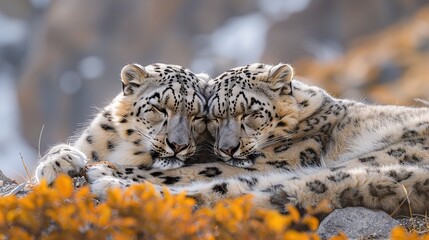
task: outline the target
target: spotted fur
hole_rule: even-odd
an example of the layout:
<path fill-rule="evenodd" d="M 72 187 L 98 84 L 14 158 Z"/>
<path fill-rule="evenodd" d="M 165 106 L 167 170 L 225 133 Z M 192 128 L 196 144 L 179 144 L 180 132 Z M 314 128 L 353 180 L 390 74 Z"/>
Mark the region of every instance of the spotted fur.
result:
<path fill-rule="evenodd" d="M 257 206 L 285 211 L 284 205 L 290 203 L 300 206 L 315 205 L 327 198 L 334 209 L 350 206 L 362 206 L 384 210 L 393 214 L 407 214 L 411 208 L 415 214 L 429 212 L 429 108 L 367 105 L 359 102 L 334 98 L 318 87 L 310 86 L 293 79 L 293 70 L 289 65 L 281 64 L 274 66 L 262 64 L 254 64 L 227 71 L 209 82 L 206 91 L 208 107 L 207 119 L 208 129 L 215 138 L 214 151 L 225 164 L 219 163 L 198 164 L 178 169 L 152 172 L 150 181 L 156 184 L 162 184 L 160 177 L 175 177 L 180 176 L 180 180 L 170 184 L 170 190 L 174 192 L 186 191 L 202 205 L 210 205 L 220 199 L 248 194 L 254 194 L 254 201 Z M 118 187 L 134 183 L 129 176 L 121 179 L 116 176 L 108 177 L 91 177 L 93 191 L 98 194 L 102 194 L 111 179 L 119 180 Z"/>
<path fill-rule="evenodd" d="M 429 196 L 429 110 L 425 108 L 409 108 L 397 106 L 378 106 L 334 98 L 321 89 L 293 79 L 293 69 L 284 63 L 274 66 L 262 64 L 254 64 L 229 70 L 210 82 L 206 88 L 208 129 L 214 137 L 214 151 L 223 162 L 187 165 L 174 169 L 152 169 L 147 166 L 113 166 L 103 162 L 87 167 L 86 175 L 94 193 L 102 196 L 108 187 L 126 187 L 137 182 L 150 181 L 162 192 L 161 185 L 169 185 L 172 192 L 187 191 L 189 196 L 198 200 L 199 205 L 211 205 L 220 199 L 253 193 L 256 206 L 277 209 L 283 213 L 285 204 L 294 204 L 300 206 L 315 205 L 324 199 L 328 199 L 332 207 L 362 206 L 384 210 L 393 214 L 405 214 L 410 207 L 416 213 L 424 213 L 429 210 L 428 200 Z M 85 141 L 95 141 L 92 136 Z"/>
<path fill-rule="evenodd" d="M 89 125 L 78 138 L 68 145 L 63 144 L 52 148 L 42 159 L 36 170 L 37 179 L 45 178 L 48 182 L 52 182 L 60 172 L 79 172 L 87 162 L 95 162 L 106 161 L 120 165 L 125 165 L 167 169 L 180 167 L 195 153 L 199 137 L 205 129 L 205 110 L 206 103 L 203 90 L 208 76 L 204 75 L 196 75 L 186 68 L 177 65 L 155 64 L 143 67 L 137 64 L 131 64 L 124 67 L 121 73 L 121 79 L 123 91 L 114 98 L 112 102 L 98 113 Z"/>

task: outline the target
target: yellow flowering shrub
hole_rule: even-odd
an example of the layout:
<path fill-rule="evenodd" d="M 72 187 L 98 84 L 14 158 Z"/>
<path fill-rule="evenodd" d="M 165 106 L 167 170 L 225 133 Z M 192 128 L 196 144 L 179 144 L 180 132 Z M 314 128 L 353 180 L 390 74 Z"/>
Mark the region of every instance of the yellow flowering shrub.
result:
<path fill-rule="evenodd" d="M 307 216 L 301 217 L 295 208 L 289 207 L 290 215 L 283 215 L 271 210 L 253 209 L 250 196 L 245 196 L 240 198 L 219 202 L 212 208 L 201 208 L 195 211 L 193 209 L 195 201 L 184 194 L 172 195 L 166 192 L 163 198 L 158 195 L 151 184 L 141 184 L 132 186 L 125 190 L 113 189 L 109 191 L 106 201 L 96 204 L 88 187 L 83 187 L 74 191 L 71 178 L 64 176 L 60 176 L 51 188 L 44 182 L 34 187 L 29 194 L 21 198 L 14 196 L 0 197 L 0 239 L 147 239 L 320 239 L 315 233 L 319 222 L 315 217 Z M 298 232 L 291 227 L 295 224 L 303 224 L 310 230 L 306 232 Z"/>
<path fill-rule="evenodd" d="M 421 235 L 414 231 L 408 232 L 405 228 L 401 226 L 398 226 L 394 228 L 391 233 L 391 239 L 394 240 L 429 240 L 429 233 L 428 233 Z"/>
<path fill-rule="evenodd" d="M 256 209 L 252 207 L 251 196 L 245 196 L 235 199 L 225 200 L 216 204 L 212 209 L 204 207 L 194 211 L 195 200 L 188 198 L 184 194 L 172 195 L 165 191 L 164 198 L 158 195 L 151 184 L 144 184 L 134 185 L 124 190 L 114 189 L 109 191 L 106 201 L 97 204 L 87 186 L 74 191 L 71 178 L 64 176 L 60 176 L 51 188 L 44 182 L 34 187 L 29 194 L 24 197 L 8 196 L 0 197 L 0 239 L 141 239 L 313 239 L 320 239 L 315 232 L 319 223 L 317 218 L 309 215 L 301 216 L 295 207 L 288 206 L 289 215 L 282 215 L 272 210 Z M 412 235 L 401 228 L 396 228 L 392 233 L 392 239 L 416 239 L 417 235 Z M 306 227 L 307 231 L 298 231 L 296 226 Z M 345 235 L 339 235 L 333 239 L 346 239 Z M 309 209 L 310 213 L 315 209 Z"/>

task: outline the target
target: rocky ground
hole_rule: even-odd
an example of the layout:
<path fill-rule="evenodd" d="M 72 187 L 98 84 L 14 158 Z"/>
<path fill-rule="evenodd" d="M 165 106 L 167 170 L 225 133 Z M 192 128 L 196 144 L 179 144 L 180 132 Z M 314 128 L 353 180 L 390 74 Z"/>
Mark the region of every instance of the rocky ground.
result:
<path fill-rule="evenodd" d="M 18 185 L 18 183 L 14 180 L 11 179 L 4 175 L 2 171 L 0 169 L 0 196 L 4 196 L 10 194 L 21 194 L 21 191 L 23 184 Z"/>
<path fill-rule="evenodd" d="M 375 211 L 360 207 L 348 207 L 350 208 L 338 209 L 336 210 L 329 215 L 321 222 L 317 233 L 324 239 L 326 239 L 337 234 L 341 231 L 345 233 L 350 239 L 384 239 L 389 238 L 390 234 L 392 228 L 398 225 L 402 225 L 411 231 L 415 231 L 421 234 L 429 233 L 429 216 L 414 215 L 412 218 L 408 217 L 399 217 L 395 219 L 390 216 L 386 213 L 381 211 Z M 0 169 L 0 197 L 10 194 L 14 194 L 20 196 L 25 196 L 29 190 L 29 184 L 24 183 L 20 184 L 4 175 Z M 82 177 L 74 178 L 75 187 L 79 187 L 85 184 L 85 179 Z"/>

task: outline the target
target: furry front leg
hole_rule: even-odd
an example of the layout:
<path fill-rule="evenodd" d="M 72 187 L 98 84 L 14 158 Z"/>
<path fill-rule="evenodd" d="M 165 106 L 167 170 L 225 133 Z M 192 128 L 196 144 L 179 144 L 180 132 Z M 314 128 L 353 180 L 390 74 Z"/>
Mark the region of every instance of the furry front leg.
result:
<path fill-rule="evenodd" d="M 284 213 L 286 204 L 292 204 L 300 207 L 315 206 L 324 200 L 328 201 L 333 208 L 342 208 L 352 206 L 360 206 L 383 210 L 392 214 L 409 214 L 410 208 L 413 213 L 424 213 L 429 210 L 429 169 L 420 166 L 400 165 L 391 165 L 380 167 L 365 167 L 335 171 L 324 168 L 315 168 L 287 173 L 276 173 L 264 175 L 250 175 L 209 182 L 202 182 L 187 186 L 169 188 L 175 192 L 186 191 L 189 196 L 195 199 L 199 205 L 212 206 L 221 199 L 237 197 L 247 194 L 252 194 L 254 203 L 256 207 L 276 209 Z"/>
<path fill-rule="evenodd" d="M 64 144 L 60 144 L 50 149 L 50 151 L 41 159 L 40 163 L 37 167 L 35 173 L 36 179 L 39 183 L 41 179 L 45 179 L 49 184 L 53 182 L 60 174 L 68 174 L 69 176 L 73 176 L 77 173 L 80 172 L 87 162 L 87 158 L 83 152 L 76 148 L 69 145 Z"/>
<path fill-rule="evenodd" d="M 275 202 L 279 207 L 291 201 L 289 200 L 281 201 L 282 198 L 286 197 L 290 199 L 295 199 L 295 202 L 302 206 L 315 206 L 326 198 L 333 208 L 342 208 L 352 206 L 361 206 L 369 208 L 383 210 L 390 214 L 410 214 L 410 212 L 423 214 L 429 210 L 429 169 L 420 166 L 400 165 L 391 165 L 380 167 L 364 167 L 340 171 L 334 171 L 323 169 L 313 174 L 305 174 L 300 177 L 283 182 L 281 187 L 274 191 L 271 200 L 276 200 Z"/>
<path fill-rule="evenodd" d="M 102 177 L 97 179 L 91 183 L 90 184 L 91 192 L 100 199 L 104 199 L 106 198 L 108 189 L 114 188 L 118 188 L 123 189 L 130 186 L 133 182 L 127 179 L 122 179 L 111 176 L 104 176 Z"/>
<path fill-rule="evenodd" d="M 186 186 L 176 187 L 170 187 L 169 189 L 174 193 L 186 191 L 188 197 L 194 198 L 199 206 L 212 206 L 221 199 L 234 198 L 249 194 L 253 194 L 253 202 L 255 207 L 277 209 L 275 204 L 270 203 L 273 192 L 277 191 L 278 185 L 276 183 L 278 179 L 268 178 L 265 174 L 264 176 L 250 175 L 244 175 L 238 177 L 212 181 L 210 182 L 201 182 Z M 277 178 L 285 179 L 285 176 L 290 177 L 287 173 L 278 174 Z M 293 201 L 293 199 L 286 198 L 285 200 Z"/>

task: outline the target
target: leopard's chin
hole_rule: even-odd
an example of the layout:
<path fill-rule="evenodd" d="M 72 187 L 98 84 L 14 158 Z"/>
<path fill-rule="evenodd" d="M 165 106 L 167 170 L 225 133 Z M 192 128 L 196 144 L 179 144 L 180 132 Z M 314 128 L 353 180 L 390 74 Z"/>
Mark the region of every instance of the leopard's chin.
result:
<path fill-rule="evenodd" d="M 229 165 L 243 168 L 253 166 L 255 162 L 254 160 L 250 159 L 239 159 L 231 158 L 233 159 L 226 160 L 225 163 L 227 163 Z"/>
<path fill-rule="evenodd" d="M 256 151 L 248 155 L 241 157 L 235 157 L 227 159 L 222 159 L 223 161 L 229 165 L 243 168 L 245 167 L 249 167 L 255 164 L 255 163 L 259 157 L 264 157 L 265 155 L 261 152 L 256 152 Z"/>
<path fill-rule="evenodd" d="M 165 170 L 174 169 L 182 167 L 185 163 L 181 160 L 175 157 L 167 157 L 165 158 L 156 158 L 153 163 L 152 168 L 155 169 Z"/>

